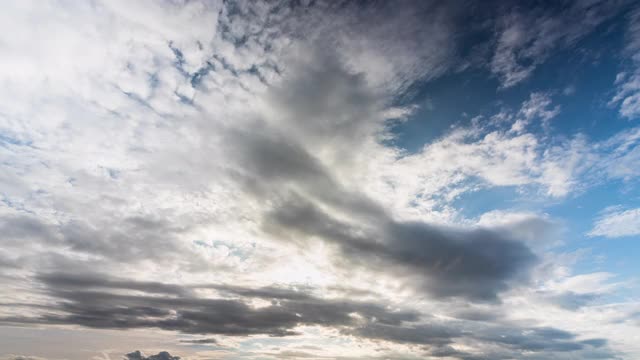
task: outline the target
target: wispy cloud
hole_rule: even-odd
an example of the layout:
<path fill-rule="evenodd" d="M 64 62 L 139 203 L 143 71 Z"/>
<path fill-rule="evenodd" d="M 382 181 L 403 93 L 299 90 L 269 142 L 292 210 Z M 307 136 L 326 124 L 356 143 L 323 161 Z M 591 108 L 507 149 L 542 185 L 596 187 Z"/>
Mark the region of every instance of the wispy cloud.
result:
<path fill-rule="evenodd" d="M 494 52 L 490 64 L 491 71 L 498 76 L 503 88 L 511 87 L 529 78 L 538 66 L 548 58 L 554 50 L 567 48 L 573 46 L 582 38 L 594 30 L 600 24 L 614 16 L 624 8 L 624 1 L 578 1 L 568 4 L 554 4 L 558 7 L 539 7 L 522 12 L 518 7 L 506 10 L 504 15 L 498 18 L 497 33 Z"/>
<path fill-rule="evenodd" d="M 615 207 L 607 210 L 596 220 L 592 229 L 588 234 L 591 236 L 601 236 L 613 238 L 628 236 L 632 236 L 640 234 L 640 209 L 622 209 Z"/>

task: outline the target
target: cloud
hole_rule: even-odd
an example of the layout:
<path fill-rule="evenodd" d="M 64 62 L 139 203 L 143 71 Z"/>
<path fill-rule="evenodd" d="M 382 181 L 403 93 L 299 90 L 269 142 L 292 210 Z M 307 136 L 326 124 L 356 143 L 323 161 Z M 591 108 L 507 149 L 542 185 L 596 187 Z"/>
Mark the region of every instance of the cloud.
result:
<path fill-rule="evenodd" d="M 171 356 L 169 352 L 163 351 L 155 355 L 146 356 L 139 351 L 135 351 L 125 355 L 125 360 L 178 360 L 181 358 L 178 356 Z"/>
<path fill-rule="evenodd" d="M 536 68 L 548 58 L 554 50 L 570 47 L 574 45 L 582 38 L 591 32 L 599 25 L 614 16 L 624 8 L 624 1 L 577 1 L 570 4 L 556 4 L 550 7 L 529 8 L 524 11 L 517 7 L 507 10 L 497 19 L 495 49 L 489 67 L 492 73 L 498 76 L 503 88 L 509 88 L 529 78 Z"/>
<path fill-rule="evenodd" d="M 105 289 L 121 289 L 138 290 L 153 294 L 184 296 L 190 295 L 189 289 L 175 285 L 170 285 L 158 282 L 151 282 L 131 281 L 116 279 L 109 279 L 97 274 L 76 274 L 54 273 L 40 274 L 37 279 L 53 287 L 81 290 L 90 288 Z"/>
<path fill-rule="evenodd" d="M 26 317 L 1 318 L 3 323 L 74 325 L 96 328 L 132 329 L 139 328 L 159 328 L 189 334 L 212 334 L 242 336 L 263 334 L 277 337 L 296 336 L 300 326 L 317 326 L 340 330 L 343 335 L 355 337 L 364 341 L 382 341 L 392 344 L 428 345 L 432 353 L 443 353 L 446 347 L 459 340 L 473 345 L 465 351 L 446 352 L 459 359 L 472 359 L 482 353 L 483 346 L 490 346 L 504 357 L 536 353 L 541 355 L 569 353 L 588 355 L 595 350 L 600 349 L 611 356 L 605 339 L 578 340 L 573 333 L 549 327 L 504 326 L 474 321 L 449 320 L 409 311 L 396 310 L 373 303 L 358 302 L 342 299 L 323 299 L 311 296 L 297 298 L 285 293 L 252 293 L 250 289 L 234 288 L 234 297 L 228 298 L 195 295 L 185 289 L 211 289 L 209 284 L 186 285 L 184 291 L 161 294 L 155 289 L 160 285 L 106 277 L 57 274 L 39 277 L 51 299 L 41 315 Z M 126 355 L 127 359 L 177 359 L 166 352 L 147 357 L 137 350 Z M 214 338 L 197 338 L 180 341 L 186 344 L 218 344 Z M 256 306 L 250 305 L 250 300 L 255 297 L 269 299 L 272 303 Z M 179 285 L 163 284 L 162 288 L 172 289 Z M 307 348 L 311 355 L 320 349 Z"/>
<path fill-rule="evenodd" d="M 336 220 L 304 201 L 295 200 L 279 205 L 265 220 L 265 227 L 270 228 L 276 227 L 275 231 L 293 231 L 292 237 L 305 236 L 319 237 L 337 244 L 343 254 L 355 262 L 376 268 L 382 266 L 388 269 L 401 268 L 411 278 L 424 276 L 424 286 L 428 294 L 436 297 L 461 296 L 477 300 L 496 300 L 498 293 L 507 289 L 509 281 L 525 273 L 535 262 L 536 257 L 524 244 L 509 239 L 499 232 L 488 229 L 460 230 L 434 226 L 422 223 L 396 222 L 388 218 L 379 218 L 369 228 L 350 225 Z"/>
<path fill-rule="evenodd" d="M 601 236 L 611 238 L 640 235 L 640 209 L 630 209 L 626 210 L 615 207 L 605 212 L 595 221 L 593 228 L 588 233 L 589 236 Z"/>

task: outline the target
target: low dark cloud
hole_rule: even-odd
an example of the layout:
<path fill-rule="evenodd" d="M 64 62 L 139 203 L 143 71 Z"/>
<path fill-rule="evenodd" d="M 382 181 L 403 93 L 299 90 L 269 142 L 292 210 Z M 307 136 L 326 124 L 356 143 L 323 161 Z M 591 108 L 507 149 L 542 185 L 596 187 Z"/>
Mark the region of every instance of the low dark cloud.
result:
<path fill-rule="evenodd" d="M 344 335 L 364 339 L 427 347 L 431 356 L 464 359 L 482 359 L 475 354 L 456 351 L 449 346 L 459 340 L 475 341 L 501 349 L 502 357 L 496 356 L 492 359 L 511 358 L 530 353 L 548 354 L 559 353 L 606 353 L 613 357 L 604 339 L 578 340 L 574 333 L 550 327 L 526 327 L 500 325 L 491 321 L 483 322 L 460 320 L 447 320 L 407 310 L 398 310 L 372 302 L 359 302 L 343 299 L 321 299 L 303 291 L 270 287 L 254 289 L 223 285 L 187 285 L 181 290 L 180 285 L 117 279 L 95 274 L 84 276 L 57 273 L 38 275 L 37 280 L 42 283 L 50 301 L 32 308 L 38 315 L 27 317 L 0 317 L 0 324 L 34 324 L 79 325 L 92 328 L 117 329 L 152 328 L 175 331 L 185 334 L 243 336 L 260 334 L 280 337 L 297 335 L 296 327 L 304 325 L 319 326 L 340 331 Z M 127 360 L 164 360 L 177 359 L 166 353 L 145 357 L 140 351 L 127 354 Z M 198 296 L 198 289 L 215 289 L 232 298 L 214 298 Z M 185 344 L 218 345 L 217 339 L 205 337 L 180 341 Z M 249 300 L 256 298 L 272 300 L 269 305 L 261 307 L 249 306 Z"/>
<path fill-rule="evenodd" d="M 615 354 L 606 349 L 607 341 L 602 339 L 577 340 L 575 334 L 555 328 L 543 327 L 536 328 L 509 326 L 481 325 L 463 322 L 439 323 L 435 322 L 429 325 L 399 326 L 374 323 L 352 330 L 357 336 L 406 344 L 425 345 L 432 349 L 429 355 L 437 357 L 451 357 L 464 360 L 481 359 L 546 358 L 562 358 L 562 353 L 577 354 L 583 358 L 596 358 L 604 354 L 610 358 L 616 358 Z M 455 350 L 448 345 L 457 339 L 466 339 L 480 342 L 500 349 L 489 355 L 481 355 Z"/>
<path fill-rule="evenodd" d="M 203 338 L 201 339 L 181 340 L 180 343 L 188 344 L 201 345 L 217 345 L 218 343 L 217 339 L 211 338 Z"/>
<path fill-rule="evenodd" d="M 418 222 L 398 222 L 388 218 L 381 218 L 369 228 L 338 221 L 310 203 L 298 198 L 283 204 L 265 218 L 266 227 L 280 234 L 292 233 L 291 237 L 319 237 L 338 245 L 342 253 L 354 262 L 375 268 L 382 266 L 402 271 L 408 279 L 413 279 L 431 295 L 437 297 L 453 297 L 458 296 L 478 301 L 496 301 L 500 292 L 508 289 L 510 281 L 526 279 L 527 272 L 536 262 L 536 255 L 523 243 L 517 241 L 498 231 L 481 228 L 466 230 L 434 226 Z"/>
<path fill-rule="evenodd" d="M 242 297 L 270 299 L 302 300 L 309 300 L 314 298 L 309 293 L 292 289 L 272 286 L 255 288 L 247 288 L 238 286 L 226 285 L 197 285 L 198 288 L 212 288 L 225 293 L 235 295 Z"/>
<path fill-rule="evenodd" d="M 353 326 L 358 320 L 354 314 L 365 320 L 398 325 L 404 322 L 419 320 L 419 314 L 411 311 L 395 311 L 378 304 L 331 299 L 321 299 L 306 295 L 294 296 L 294 292 L 279 291 L 260 289 L 254 290 L 229 287 L 233 293 L 244 295 L 234 298 L 202 298 L 189 293 L 193 287 L 177 290 L 177 285 L 162 285 L 155 283 L 126 281 L 118 279 L 97 280 L 95 284 L 89 284 L 91 277 L 79 277 L 74 275 L 54 274 L 37 277 L 46 287 L 47 294 L 56 301 L 46 312 L 36 317 L 7 317 L 0 319 L 3 323 L 23 323 L 72 324 L 95 328 L 125 329 L 130 328 L 156 328 L 192 334 L 210 334 L 239 335 L 264 334 L 274 336 L 294 335 L 296 325 L 316 325 L 332 327 Z M 255 297 L 273 299 L 271 305 L 257 308 L 248 305 L 247 300 Z M 125 293 L 126 290 L 137 290 L 136 294 Z"/>

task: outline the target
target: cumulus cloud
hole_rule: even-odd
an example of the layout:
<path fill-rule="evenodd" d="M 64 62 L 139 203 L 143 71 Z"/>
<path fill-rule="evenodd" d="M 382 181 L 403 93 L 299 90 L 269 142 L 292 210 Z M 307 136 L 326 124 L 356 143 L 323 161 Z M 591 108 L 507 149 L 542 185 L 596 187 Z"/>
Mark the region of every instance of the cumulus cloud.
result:
<path fill-rule="evenodd" d="M 266 289 L 259 290 L 220 286 L 213 286 L 236 296 L 229 298 L 207 298 L 191 293 L 194 289 L 212 287 L 207 284 L 183 287 L 176 285 L 143 282 L 82 275 L 55 274 L 39 276 L 51 296 L 56 299 L 56 304 L 42 306 L 50 311 L 36 317 L 7 317 L 0 320 L 5 323 L 76 324 L 94 328 L 117 329 L 144 328 L 158 328 L 192 334 L 212 334 L 235 335 L 266 334 L 272 336 L 296 335 L 295 327 L 302 325 L 335 326 L 346 326 L 355 324 L 358 320 L 350 314 L 357 314 L 366 320 L 392 324 L 419 320 L 419 314 L 408 311 L 394 311 L 377 304 L 362 303 L 339 299 L 325 300 L 293 291 Z M 264 307 L 253 307 L 245 301 L 251 298 L 261 298 L 275 302 Z M 123 293 L 122 290 L 134 290 L 139 294 Z M 51 310 L 61 314 L 56 316 Z"/>
<path fill-rule="evenodd" d="M 485 324 L 474 321 L 447 320 L 419 314 L 413 311 L 394 309 L 374 303 L 356 302 L 344 299 L 322 299 L 307 294 L 303 297 L 294 296 L 298 291 L 269 291 L 255 292 L 250 289 L 200 284 L 186 286 L 189 290 L 215 288 L 234 296 L 213 298 L 209 296 L 189 295 L 186 289 L 177 296 L 174 290 L 179 285 L 167 284 L 160 285 L 105 277 L 61 274 L 39 276 L 49 294 L 55 299 L 55 303 L 41 306 L 43 313 L 35 317 L 0 318 L 3 323 L 28 324 L 71 324 L 97 328 L 131 329 L 136 328 L 158 328 L 190 334 L 212 334 L 240 336 L 263 334 L 279 337 L 299 335 L 298 327 L 310 325 L 340 329 L 342 334 L 368 340 L 392 343 L 427 345 L 430 353 L 440 353 L 457 340 L 480 344 L 491 345 L 502 356 L 514 356 L 532 352 L 589 354 L 598 349 L 606 349 L 606 339 L 577 340 L 574 333 L 547 327 L 501 326 L 489 323 Z M 166 352 L 147 357 L 137 350 L 126 355 L 126 359 L 177 359 Z M 213 338 L 198 338 L 180 341 L 190 345 L 218 344 Z M 253 298 L 271 300 L 268 304 L 256 307 L 248 302 Z M 470 359 L 478 356 L 468 351 L 455 352 L 457 358 Z M 123 293 L 133 290 L 137 293 Z"/>
<path fill-rule="evenodd" d="M 276 231 L 293 231 L 292 238 L 311 236 L 319 237 L 336 243 L 343 252 L 355 262 L 378 268 L 382 266 L 387 269 L 396 266 L 406 271 L 426 276 L 425 286 L 429 294 L 439 297 L 460 296 L 481 300 L 496 300 L 498 292 L 507 289 L 507 281 L 523 273 L 535 262 L 535 256 L 524 244 L 509 239 L 502 234 L 488 229 L 460 230 L 434 226 L 422 223 L 396 222 L 388 218 L 379 218 L 367 228 L 343 223 L 331 217 L 309 203 L 301 202 L 285 202 L 267 216 L 266 226 L 270 228 L 277 227 Z"/>

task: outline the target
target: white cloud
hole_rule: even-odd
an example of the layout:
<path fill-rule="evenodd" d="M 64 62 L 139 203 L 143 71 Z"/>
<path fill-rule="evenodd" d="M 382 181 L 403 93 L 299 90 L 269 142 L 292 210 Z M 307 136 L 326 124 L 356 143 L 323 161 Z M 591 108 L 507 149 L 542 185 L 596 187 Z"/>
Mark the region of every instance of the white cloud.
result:
<path fill-rule="evenodd" d="M 596 220 L 592 229 L 588 234 L 590 236 L 602 236 L 610 238 L 615 238 L 619 237 L 640 235 L 640 208 L 624 210 L 617 207 L 615 207 L 606 211 Z"/>
<path fill-rule="evenodd" d="M 617 91 L 615 96 L 611 100 L 609 104 L 619 106 L 619 111 L 622 116 L 629 119 L 637 119 L 640 115 L 640 7 L 630 11 L 627 17 L 628 25 L 626 35 L 626 42 L 625 52 L 631 59 L 633 63 L 633 68 L 630 73 L 624 72 L 619 73 L 616 78 Z"/>

